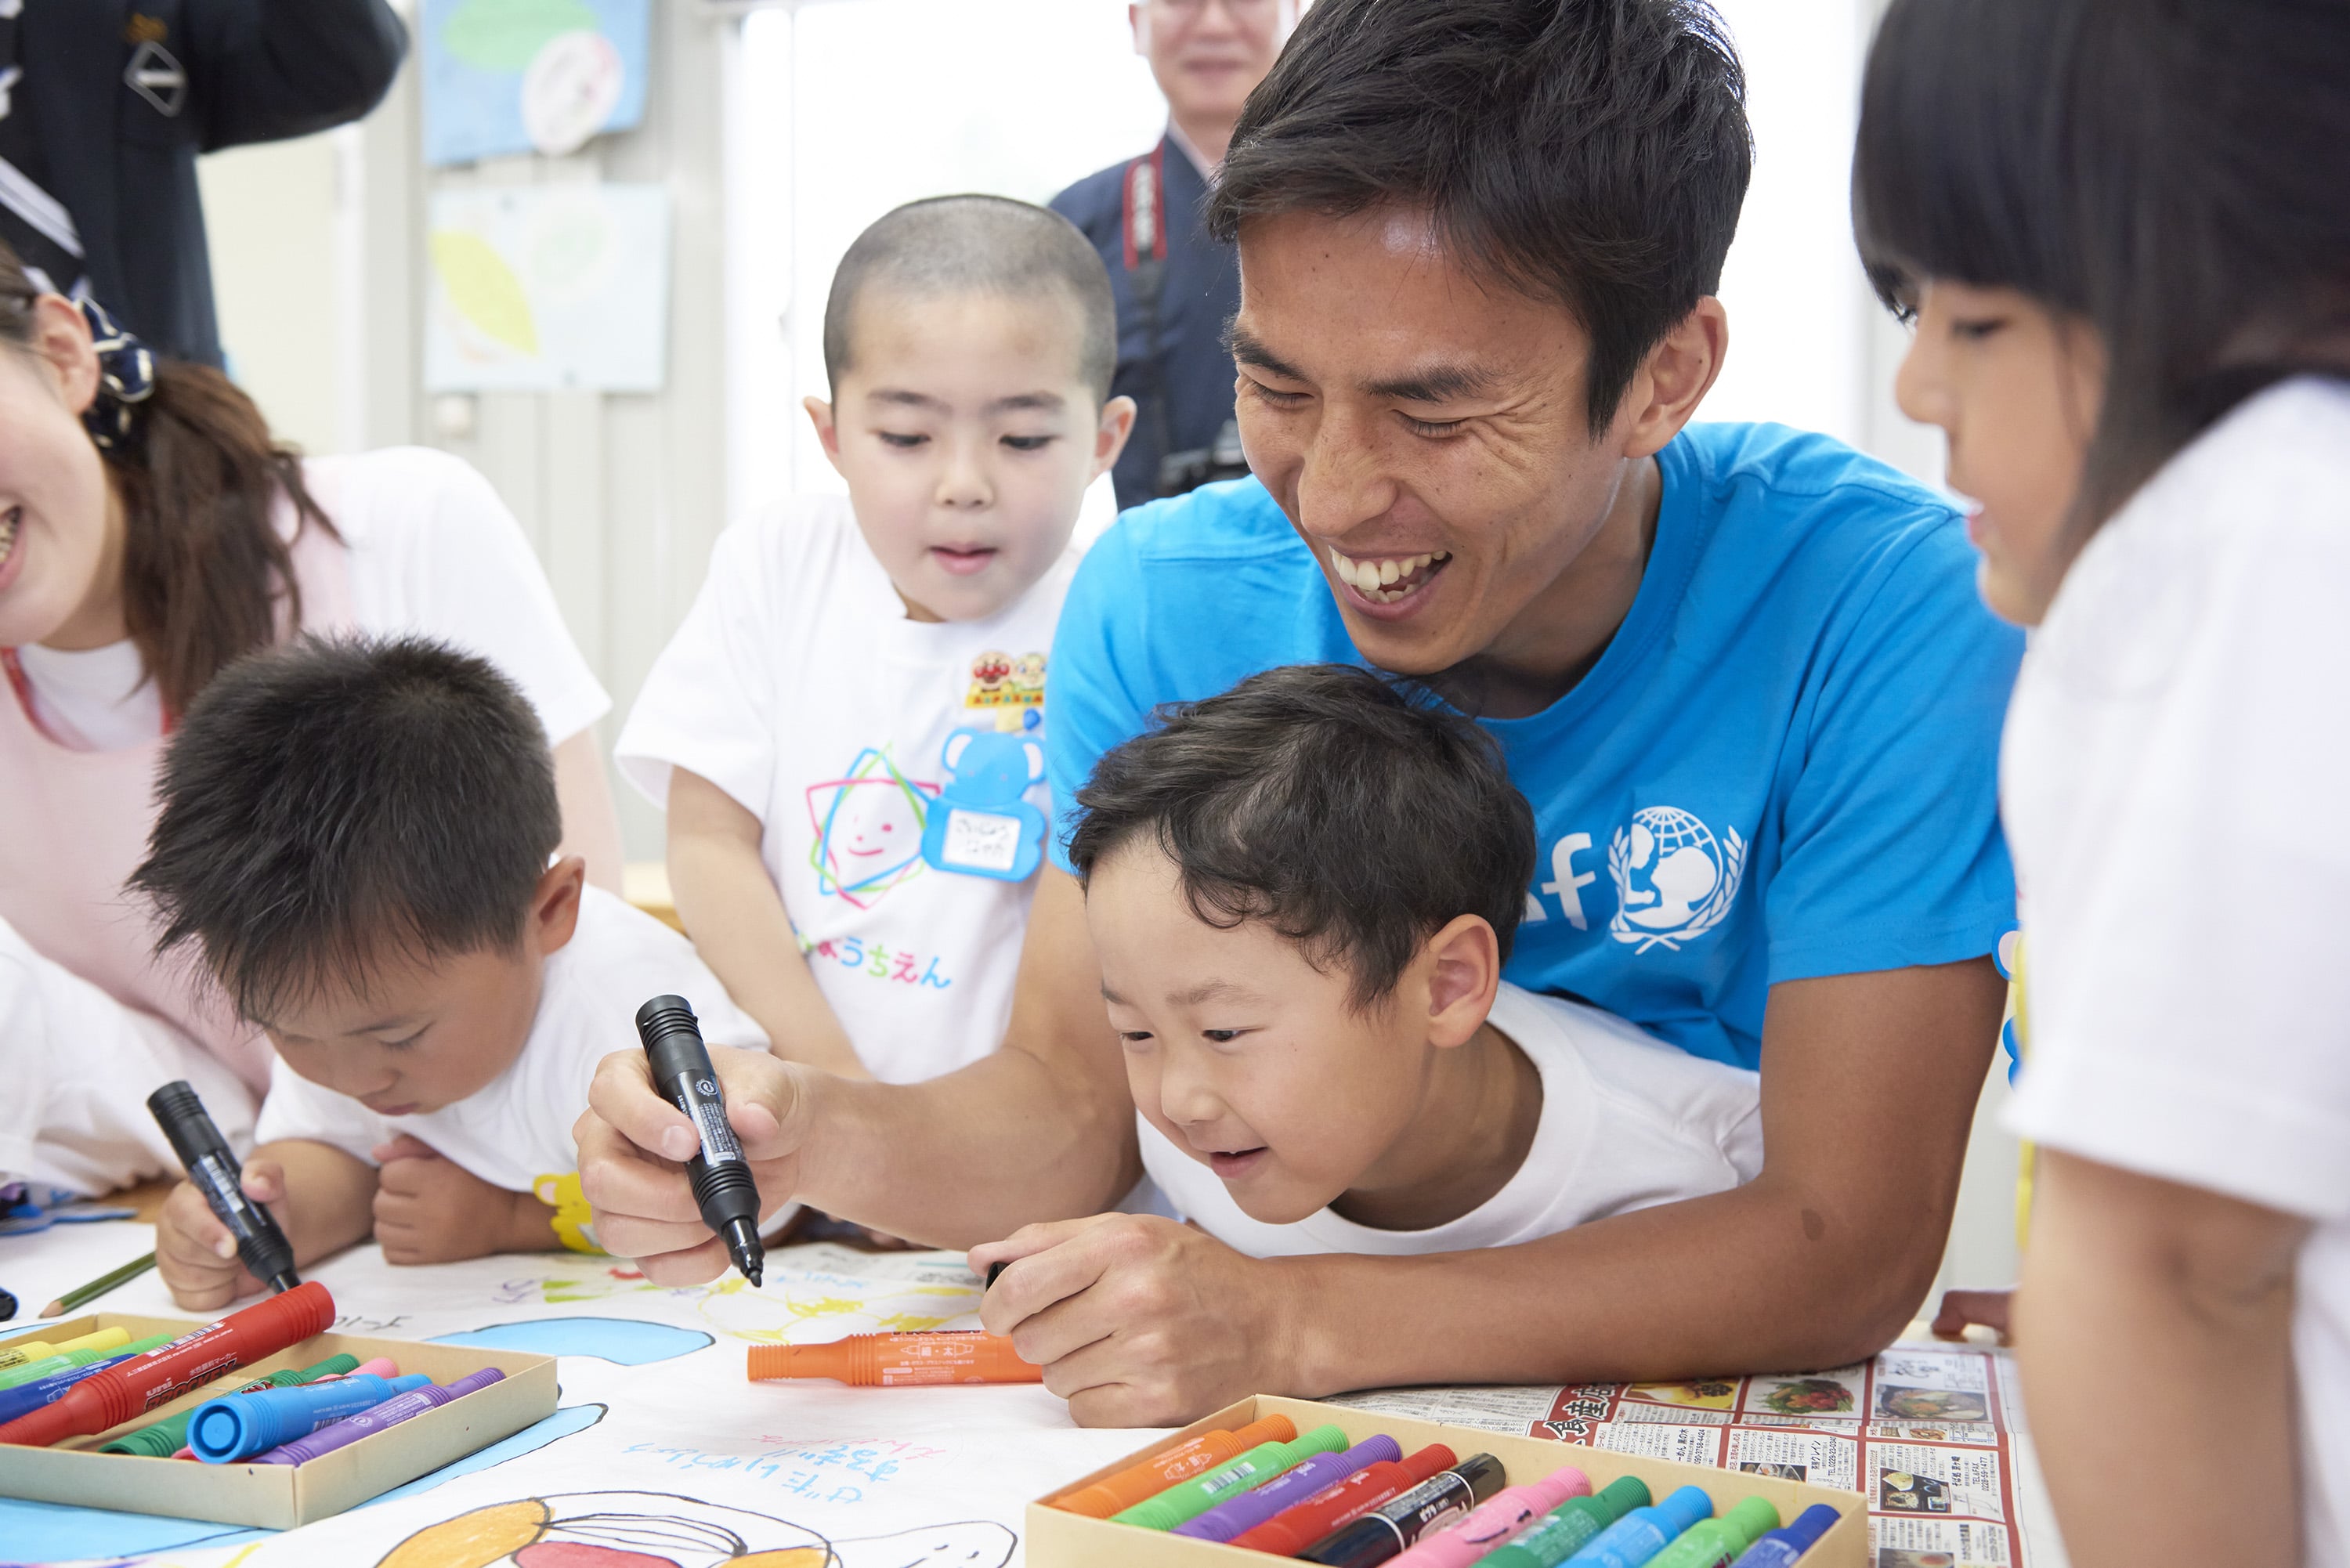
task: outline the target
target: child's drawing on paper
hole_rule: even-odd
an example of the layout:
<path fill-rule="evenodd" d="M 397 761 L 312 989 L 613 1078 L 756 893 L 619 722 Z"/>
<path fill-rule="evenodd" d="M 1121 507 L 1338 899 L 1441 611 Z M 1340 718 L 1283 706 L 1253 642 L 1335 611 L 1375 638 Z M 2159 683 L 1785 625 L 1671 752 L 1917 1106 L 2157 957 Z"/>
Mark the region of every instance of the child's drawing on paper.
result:
<path fill-rule="evenodd" d="M 654 1284 L 631 1269 L 567 1270 L 557 1275 L 514 1278 L 501 1284 L 494 1298 L 501 1304 L 560 1304 L 658 1296 L 692 1314 L 728 1337 L 758 1343 L 829 1340 L 850 1333 L 917 1332 L 975 1324 L 963 1322 L 976 1314 L 981 1293 L 975 1282 L 957 1265 L 953 1280 L 921 1278 L 879 1280 L 813 1272 L 772 1273 L 763 1290 L 733 1274 L 704 1286 L 677 1288 Z"/>
<path fill-rule="evenodd" d="M 377 1568 L 1002 1568 L 1017 1542 L 1011 1531 L 997 1523 L 980 1521 L 941 1524 L 884 1536 L 833 1542 L 801 1526 L 749 1511 L 657 1491 L 600 1491 L 532 1498 L 483 1507 L 418 1531 L 380 1558 Z"/>

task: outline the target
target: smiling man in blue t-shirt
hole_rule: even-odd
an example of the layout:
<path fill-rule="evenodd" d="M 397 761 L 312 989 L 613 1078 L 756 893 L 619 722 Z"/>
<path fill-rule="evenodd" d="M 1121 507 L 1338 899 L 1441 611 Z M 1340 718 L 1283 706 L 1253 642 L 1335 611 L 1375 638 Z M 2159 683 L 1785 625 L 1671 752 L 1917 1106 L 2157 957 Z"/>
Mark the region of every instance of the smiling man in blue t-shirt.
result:
<path fill-rule="evenodd" d="M 1681 0 L 1321 0 L 1248 106 L 1211 211 L 1241 248 L 1238 413 L 1254 477 L 1129 512 L 1090 554 L 1071 590 L 1052 655 L 1045 734 L 1054 795 L 1065 806 L 1103 752 L 1143 729 L 1152 711 L 1286 662 L 1346 659 L 1421 679 L 1496 733 L 1537 819 L 1539 867 L 1506 976 L 1523 987 L 1588 999 L 1692 1054 L 1761 1069 L 1766 1168 L 1746 1186 L 1469 1256 L 1245 1259 L 1196 1231 L 1139 1215 L 1040 1223 L 972 1252 L 975 1265 L 1016 1259 L 983 1306 L 1085 1422 L 1175 1423 L 1253 1390 L 1301 1395 L 1409 1383 L 1552 1383 L 1831 1366 L 1879 1349 L 1915 1311 L 1937 1268 L 2003 995 L 1989 955 L 2012 919 L 2012 886 L 1994 809 L 1997 736 L 2021 642 L 1979 605 L 1960 518 L 1934 493 L 1831 441 L 1770 427 L 1690 426 L 1728 346 L 1716 288 L 1745 189 L 1750 155 L 1736 61 L 1703 11 Z M 962 1073 L 920 1086 L 853 1085 L 763 1060 L 728 1088 L 780 1130 L 749 1139 L 771 1189 L 923 1241 L 984 1241 L 1021 1220 L 1101 1209 L 1134 1174 L 1132 1117 L 1076 884 L 1062 860 L 1041 873 L 1006 1048 Z M 678 1180 L 641 1156 L 685 1132 L 617 1057 L 581 1133 L 607 1242 L 662 1279 L 704 1277 L 723 1266 Z"/>

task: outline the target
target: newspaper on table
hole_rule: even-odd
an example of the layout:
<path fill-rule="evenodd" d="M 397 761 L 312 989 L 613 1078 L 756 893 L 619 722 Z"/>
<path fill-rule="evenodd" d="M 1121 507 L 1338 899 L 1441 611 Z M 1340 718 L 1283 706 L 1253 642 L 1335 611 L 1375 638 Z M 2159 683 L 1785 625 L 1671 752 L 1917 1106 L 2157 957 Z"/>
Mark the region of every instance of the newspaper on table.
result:
<path fill-rule="evenodd" d="M 1650 1384 L 1400 1389 L 1345 1396 L 1333 1402 L 1386 1413 L 1715 1468 L 1759 1473 L 1859 1492 L 1867 1498 L 1872 1568 L 2047 1568 L 2062 1561 L 2060 1551 L 2045 1552 L 2037 1564 L 2026 1547 L 2016 1466 L 2016 1438 L 2022 1430 L 2011 1364 L 1984 1350 L 1953 1346 L 1897 1346 L 1866 1364 L 1815 1372 Z"/>

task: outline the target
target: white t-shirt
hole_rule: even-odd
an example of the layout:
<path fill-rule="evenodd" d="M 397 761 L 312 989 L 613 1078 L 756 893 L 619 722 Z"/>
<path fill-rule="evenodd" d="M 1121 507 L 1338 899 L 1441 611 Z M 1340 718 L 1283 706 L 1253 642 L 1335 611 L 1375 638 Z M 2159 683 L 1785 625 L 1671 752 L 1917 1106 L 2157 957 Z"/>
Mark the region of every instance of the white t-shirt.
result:
<path fill-rule="evenodd" d="M 436 638 L 489 659 L 519 686 L 536 710 L 553 744 L 586 730 L 612 705 L 566 629 L 547 579 L 516 521 L 484 478 L 459 459 L 428 448 L 401 448 L 306 461 L 305 482 L 347 545 L 352 610 L 359 628 L 373 634 L 412 633 Z M 43 725 L 66 742 L 92 750 L 119 750 L 151 740 L 163 727 L 161 692 L 144 675 L 136 645 L 126 640 L 94 649 L 68 652 L 31 645 L 17 650 Z M 280 529 L 293 526 L 291 508 L 280 508 Z"/>
<path fill-rule="evenodd" d="M 649 675 L 615 752 L 621 772 L 663 806 L 672 764 L 707 778 L 761 820 L 764 859 L 819 987 L 868 1070 L 887 1083 L 941 1076 L 993 1051 L 1006 1024 L 1030 900 L 1049 822 L 1042 748 L 1045 653 L 1078 556 L 1072 550 L 1014 604 L 986 622 L 914 622 L 858 529 L 847 497 L 812 496 L 721 536 L 697 603 Z M 957 865 L 1016 874 L 1016 880 L 953 867 Z M 977 744 L 956 737 L 963 728 L 983 732 Z"/>
<path fill-rule="evenodd" d="M 0 1097 L 0 1184 L 17 1180 L 92 1195 L 178 1171 L 178 1160 L 145 1104 L 146 1087 L 184 1078 L 195 1089 L 224 1137 L 238 1150 L 250 1147 L 253 1119 L 250 1093 L 229 1067 L 159 1017 L 130 1007 L 32 948 L 5 920 L 0 920 L 0 1042 L 7 1046 L 7 1093 Z"/>
<path fill-rule="evenodd" d="M 377 1116 L 359 1102 L 304 1079 L 277 1059 L 255 1131 L 256 1142 L 301 1138 L 330 1145 L 372 1165 L 371 1149 L 402 1133 L 411 1134 L 476 1177 L 509 1191 L 532 1190 L 539 1176 L 571 1176 L 578 1168 L 572 1127 L 584 1109 L 598 1064 L 613 1052 L 641 1048 L 633 1020 L 643 1002 L 664 992 L 683 995 L 694 1008 L 706 1044 L 764 1051 L 768 1040 L 756 1023 L 741 1012 L 682 936 L 612 894 L 586 887 L 575 936 L 546 961 L 540 1002 L 525 1045 L 507 1071 L 472 1096 L 434 1112 L 394 1117 Z"/>
<path fill-rule="evenodd" d="M 1474 1250 L 1523 1243 L 1609 1216 L 1731 1189 L 1753 1178 L 1762 1167 L 1758 1074 L 1690 1055 L 1616 1016 L 1588 1005 L 1528 992 L 1505 982 L 1500 988 L 1488 1021 L 1527 1055 L 1541 1075 L 1543 1104 L 1535 1135 L 1524 1162 L 1499 1193 L 1466 1215 L 1438 1227 L 1406 1232 L 1358 1225 L 1326 1209 L 1288 1225 L 1269 1224 L 1248 1217 L 1210 1167 L 1183 1151 L 1138 1114 L 1143 1165 L 1174 1208 L 1220 1241 L 1256 1257 L 1336 1253 L 1410 1255 Z"/>
<path fill-rule="evenodd" d="M 2252 399 L 2178 456 L 2091 540 L 2072 568 L 2027 656 L 2006 723 L 2002 794 L 2028 940 L 2030 1054 L 2008 1121 L 2020 1135 L 2101 1163 L 2226 1194 L 2314 1222 L 2300 1260 L 2293 1340 L 2301 1393 L 2309 1562 L 2334 1568 L 2350 1557 L 2350 388 L 2303 379 Z"/>

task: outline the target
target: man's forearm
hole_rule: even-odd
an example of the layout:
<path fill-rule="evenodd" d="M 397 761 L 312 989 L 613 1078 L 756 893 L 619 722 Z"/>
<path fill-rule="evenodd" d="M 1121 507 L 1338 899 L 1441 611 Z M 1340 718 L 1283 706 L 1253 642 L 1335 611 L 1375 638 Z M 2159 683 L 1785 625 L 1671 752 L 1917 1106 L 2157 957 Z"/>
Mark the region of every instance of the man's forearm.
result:
<path fill-rule="evenodd" d="M 1640 1381 L 1778 1370 L 1810 1370 L 1860 1360 L 1888 1344 L 1908 1321 L 1930 1283 L 1942 1237 L 1873 1238 L 1804 1197 L 1762 1180 L 1728 1192 L 1608 1219 L 1526 1244 L 1473 1253 L 1398 1258 L 1338 1255 L 1269 1262 L 1292 1302 L 1286 1335 L 1295 1385 L 1273 1391 L 1313 1397 L 1350 1388 L 1430 1383 Z"/>
<path fill-rule="evenodd" d="M 1003 1237 L 1024 1223 L 1101 1212 L 1123 1196 L 1141 1176 L 1131 1106 L 1121 1081 L 1107 1095 L 1101 1085 L 1056 1074 L 1027 1051 L 1011 1045 L 948 1076 L 911 1085 L 884 1085 L 810 1074 L 811 1130 L 796 1196 L 831 1214 L 934 1246 L 963 1248 Z"/>

